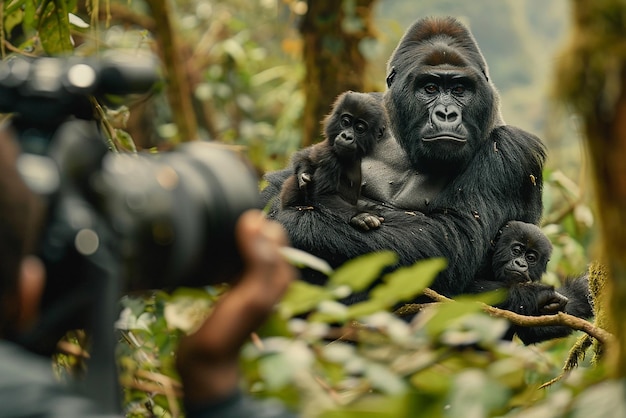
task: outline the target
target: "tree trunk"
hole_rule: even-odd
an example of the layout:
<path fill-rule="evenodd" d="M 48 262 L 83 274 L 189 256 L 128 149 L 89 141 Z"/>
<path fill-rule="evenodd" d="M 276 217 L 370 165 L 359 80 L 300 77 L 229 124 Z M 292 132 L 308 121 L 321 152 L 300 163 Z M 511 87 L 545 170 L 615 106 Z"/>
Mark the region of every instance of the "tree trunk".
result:
<path fill-rule="evenodd" d="M 616 377 L 626 377 L 626 320 L 626 259 L 625 255 L 626 243 L 626 157 L 626 51 L 623 47 L 626 30 L 626 6 L 623 2 L 614 0 L 573 0 L 574 24 L 572 41 L 561 58 L 557 77 L 558 83 L 558 96 L 573 107 L 580 116 L 585 135 L 593 172 L 597 202 L 597 211 L 601 232 L 601 241 L 609 278 L 607 293 L 611 330 L 616 335 L 617 347 L 609 347 L 609 358 L 612 363 L 610 368 Z"/>
<path fill-rule="evenodd" d="M 180 141 L 197 140 L 197 123 L 192 102 L 192 95 L 190 83 L 188 79 L 178 33 L 172 21 L 173 13 L 170 6 L 169 0 L 147 0 L 155 25 L 154 33 L 162 61 L 165 65 L 167 81 L 167 93 L 172 111 L 174 122 L 178 129 L 178 137 Z"/>
<path fill-rule="evenodd" d="M 346 90 L 363 91 L 366 61 L 360 49 L 362 39 L 375 38 L 372 20 L 372 9 L 376 0 L 334 1 L 318 1 L 310 0 L 308 4 L 308 10 L 303 19 L 300 29 L 303 40 L 303 57 L 306 69 L 304 88 L 306 100 L 304 111 L 302 146 L 312 145 L 320 136 L 320 122 L 329 111 L 332 103 L 339 94 Z"/>

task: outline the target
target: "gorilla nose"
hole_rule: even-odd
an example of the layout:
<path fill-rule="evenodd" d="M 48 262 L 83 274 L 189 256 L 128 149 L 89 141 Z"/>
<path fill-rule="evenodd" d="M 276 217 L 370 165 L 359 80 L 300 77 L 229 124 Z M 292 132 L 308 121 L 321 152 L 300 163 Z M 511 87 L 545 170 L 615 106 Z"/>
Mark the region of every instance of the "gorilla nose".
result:
<path fill-rule="evenodd" d="M 351 132 L 342 131 L 340 135 L 341 135 L 341 138 L 347 141 L 352 141 L 354 138 Z"/>
<path fill-rule="evenodd" d="M 441 126 L 450 125 L 457 125 L 460 121 L 461 115 L 460 110 L 457 106 L 451 105 L 447 106 L 442 104 L 438 104 L 433 110 L 436 122 Z"/>
<path fill-rule="evenodd" d="M 518 258 L 514 260 L 514 264 L 517 269 L 521 271 L 526 271 L 528 267 L 527 263 L 523 260 Z"/>

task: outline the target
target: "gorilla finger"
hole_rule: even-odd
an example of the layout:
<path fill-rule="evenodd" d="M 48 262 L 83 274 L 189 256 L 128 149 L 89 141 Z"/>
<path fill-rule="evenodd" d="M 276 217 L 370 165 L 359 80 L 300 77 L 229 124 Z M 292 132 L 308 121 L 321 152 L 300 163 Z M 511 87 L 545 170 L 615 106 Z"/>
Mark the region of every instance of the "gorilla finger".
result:
<path fill-rule="evenodd" d="M 542 308 L 542 312 L 547 313 L 556 313 L 560 311 L 564 311 L 566 305 L 569 299 L 558 293 L 556 291 L 554 297 L 547 301 Z"/>
<path fill-rule="evenodd" d="M 380 227 L 381 223 L 381 221 L 378 217 L 371 215 L 364 217 L 364 222 L 371 228 L 376 228 Z"/>
<path fill-rule="evenodd" d="M 369 231 L 370 227 L 368 225 L 362 218 L 358 217 L 354 216 L 356 217 L 351 218 L 350 223 L 352 226 L 363 231 Z"/>
<path fill-rule="evenodd" d="M 561 306 L 559 303 L 555 302 L 544 306 L 541 311 L 546 314 L 555 314 L 561 311 Z"/>
<path fill-rule="evenodd" d="M 302 174 L 298 176 L 298 187 L 301 189 L 305 188 L 310 181 L 310 175 L 307 173 L 302 173 Z"/>

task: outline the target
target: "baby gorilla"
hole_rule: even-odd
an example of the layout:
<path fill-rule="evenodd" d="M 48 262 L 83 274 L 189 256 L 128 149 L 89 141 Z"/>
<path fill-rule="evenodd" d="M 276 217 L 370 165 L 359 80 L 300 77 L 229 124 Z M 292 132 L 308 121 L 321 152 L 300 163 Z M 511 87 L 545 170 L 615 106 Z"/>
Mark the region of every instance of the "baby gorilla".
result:
<path fill-rule="evenodd" d="M 511 221 L 502 228 L 500 235 L 496 242 L 492 259 L 492 269 L 493 277 L 486 277 L 491 280 L 509 285 L 533 282 L 539 282 L 543 274 L 547 269 L 547 265 L 552 252 L 552 246 L 549 240 L 537 225 L 515 221 Z"/>
<path fill-rule="evenodd" d="M 375 93 L 360 93 L 349 91 L 340 95 L 334 103 L 332 111 L 323 121 L 324 141 L 295 153 L 292 159 L 293 174 L 285 180 L 280 195 L 282 207 L 297 207 L 303 209 L 312 209 L 319 205 L 330 208 L 341 217 L 345 217 L 352 226 L 365 231 L 379 227 L 384 219 L 371 213 L 374 207 L 368 208 L 361 204 L 357 204 L 361 194 L 361 161 L 364 155 L 371 151 L 376 143 L 384 137 L 387 123 L 382 103 L 382 95 Z"/>
<path fill-rule="evenodd" d="M 490 291 L 504 288 L 508 290 L 507 299 L 497 306 L 520 314 L 535 316 L 553 314 L 561 311 L 585 318 L 591 317 L 593 312 L 589 303 L 577 303 L 573 301 L 588 301 L 588 280 L 586 276 L 566 280 L 558 291 L 552 286 L 540 282 L 542 276 L 546 271 L 552 251 L 552 246 L 549 240 L 536 225 L 517 221 L 511 221 L 505 225 L 496 241 L 490 265 L 483 268 L 473 283 L 472 293 Z M 512 326 L 505 337 L 511 339 L 515 333 L 527 344 L 568 335 L 572 331 L 567 327 L 558 326 L 536 327 L 528 327 Z"/>

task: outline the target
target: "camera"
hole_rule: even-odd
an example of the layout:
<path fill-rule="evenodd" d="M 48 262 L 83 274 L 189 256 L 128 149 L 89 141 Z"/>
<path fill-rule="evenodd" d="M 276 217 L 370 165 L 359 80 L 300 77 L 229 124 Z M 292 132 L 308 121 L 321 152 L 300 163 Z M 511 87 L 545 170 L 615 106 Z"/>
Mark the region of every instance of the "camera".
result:
<path fill-rule="evenodd" d="M 43 199 L 47 206 L 39 253 L 46 266 L 48 276 L 43 303 L 42 320 L 30 334 L 21 336 L 21 343 L 33 351 L 47 355 L 54 350 L 57 341 L 68 329 L 87 328 L 96 334 L 110 335 L 119 295 L 133 290 L 185 286 L 202 286 L 233 277 L 242 266 L 235 241 L 234 228 L 238 216 L 247 209 L 259 207 L 258 178 L 247 162 L 233 151 L 202 141 L 185 143 L 174 151 L 159 153 L 116 153 L 109 150 L 92 112 L 90 97 L 146 93 L 158 79 L 154 59 L 112 59 L 44 58 L 32 59 L 15 58 L 0 64 L 0 113 L 15 113 L 12 122 L 22 149 L 18 162 L 18 168 L 27 185 Z"/>

